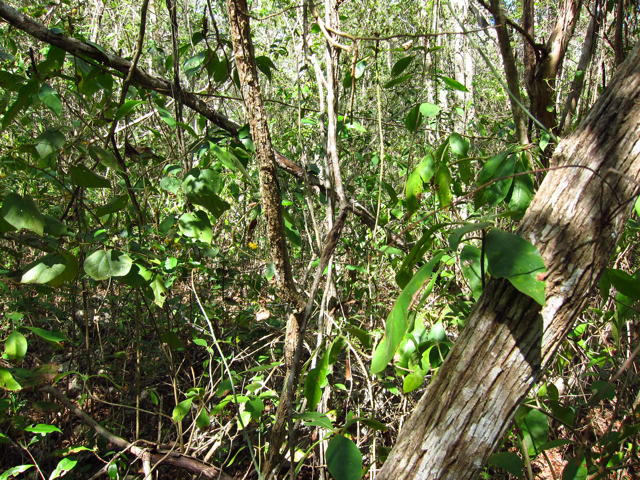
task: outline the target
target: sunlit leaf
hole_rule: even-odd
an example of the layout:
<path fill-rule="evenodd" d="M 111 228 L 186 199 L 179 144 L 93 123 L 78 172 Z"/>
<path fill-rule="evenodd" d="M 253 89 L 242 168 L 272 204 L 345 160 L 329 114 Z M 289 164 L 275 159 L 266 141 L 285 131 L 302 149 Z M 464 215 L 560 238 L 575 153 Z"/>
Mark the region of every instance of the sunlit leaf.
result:
<path fill-rule="evenodd" d="M 26 338 L 18 330 L 14 330 L 7 338 L 5 342 L 5 353 L 8 359 L 15 363 L 19 363 L 25 356 L 27 351 L 28 344 Z"/>
<path fill-rule="evenodd" d="M 105 280 L 111 277 L 117 277 L 126 275 L 132 267 L 132 261 L 130 257 L 122 252 L 115 250 L 104 250 L 100 249 L 93 253 L 85 259 L 84 266 L 84 271 L 95 280 Z"/>

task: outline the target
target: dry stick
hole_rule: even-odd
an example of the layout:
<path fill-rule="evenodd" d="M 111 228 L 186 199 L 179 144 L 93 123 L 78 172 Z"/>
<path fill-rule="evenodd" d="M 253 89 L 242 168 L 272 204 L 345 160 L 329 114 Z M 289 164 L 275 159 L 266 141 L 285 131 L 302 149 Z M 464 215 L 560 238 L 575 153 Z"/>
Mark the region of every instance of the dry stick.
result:
<path fill-rule="evenodd" d="M 114 445 L 123 450 L 129 449 L 135 455 L 140 458 L 149 453 L 151 463 L 155 465 L 165 464 L 184 469 L 203 476 L 204 478 L 213 479 L 232 480 L 232 478 L 217 468 L 206 464 L 190 456 L 177 454 L 172 452 L 150 452 L 131 443 L 107 430 L 74 404 L 61 392 L 56 388 L 52 386 L 46 386 L 39 390 L 53 396 L 68 409 L 94 430 L 101 436 Z"/>
<path fill-rule="evenodd" d="M 221 359 L 230 382 L 232 394 L 233 394 L 234 402 L 238 408 L 238 419 L 243 432 L 244 437 L 247 444 L 252 462 L 260 480 L 263 480 L 263 478 L 255 458 L 251 441 L 246 430 L 246 427 L 239 411 L 239 406 L 234 383 L 229 366 L 223 353 L 220 346 L 214 331 L 213 326 L 200 300 L 194 285 L 193 273 L 192 269 L 191 276 L 191 288 L 199 307 L 208 325 L 212 337 Z"/>

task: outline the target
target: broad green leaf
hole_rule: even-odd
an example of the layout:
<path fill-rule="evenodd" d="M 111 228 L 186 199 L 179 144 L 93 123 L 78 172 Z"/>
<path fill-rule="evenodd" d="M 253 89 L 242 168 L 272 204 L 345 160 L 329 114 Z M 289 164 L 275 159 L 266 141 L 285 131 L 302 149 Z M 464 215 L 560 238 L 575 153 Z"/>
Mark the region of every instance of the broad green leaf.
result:
<path fill-rule="evenodd" d="M 172 128 L 174 128 L 177 124 L 176 120 L 173 117 L 169 111 L 161 107 L 157 106 L 156 108 L 158 112 L 159 115 L 164 122 Z"/>
<path fill-rule="evenodd" d="M 69 169 L 71 176 L 77 186 L 85 188 L 109 188 L 111 185 L 107 179 L 95 173 L 85 166 L 83 165 L 79 165 L 75 166 L 71 166 Z"/>
<path fill-rule="evenodd" d="M 575 444 L 576 442 L 566 439 L 555 439 L 544 444 L 539 447 L 539 451 L 543 451 L 555 448 L 562 446 L 571 444 Z"/>
<path fill-rule="evenodd" d="M 205 429 L 210 427 L 210 423 L 211 421 L 209 416 L 204 408 L 203 408 L 200 413 L 196 419 L 196 426 L 200 429 Z"/>
<path fill-rule="evenodd" d="M 154 295 L 154 303 L 162 308 L 166 299 L 166 294 L 167 290 L 164 281 L 163 277 L 160 275 L 156 275 L 152 281 L 150 287 Z"/>
<path fill-rule="evenodd" d="M 617 291 L 623 294 L 634 302 L 640 300 L 640 281 L 636 280 L 633 276 L 621 270 L 608 268 L 606 271 L 607 277 L 611 285 L 615 287 Z"/>
<path fill-rule="evenodd" d="M 514 220 L 520 220 L 529 206 L 534 196 L 534 185 L 531 177 L 528 173 L 527 175 L 519 175 L 514 177 L 513 180 L 511 194 L 507 207 L 509 210 L 522 212 L 520 215 L 514 216 Z M 524 173 L 526 170 L 521 159 L 516 162 L 514 173 Z"/>
<path fill-rule="evenodd" d="M 115 120 L 118 121 L 120 120 L 130 113 L 136 106 L 140 105 L 143 101 L 134 100 L 130 100 L 125 102 L 117 111 L 115 116 Z"/>
<path fill-rule="evenodd" d="M 55 432 L 62 433 L 62 431 L 57 427 L 52 425 L 46 424 L 40 424 L 36 425 L 31 425 L 23 430 L 30 432 L 44 435 Z"/>
<path fill-rule="evenodd" d="M 355 78 L 358 79 L 362 76 L 366 68 L 367 64 L 367 63 L 366 59 L 360 61 L 356 63 L 355 70 Z"/>
<path fill-rule="evenodd" d="M 49 286 L 56 288 L 60 287 L 64 282 L 71 283 L 77 278 L 79 271 L 79 263 L 77 258 L 71 253 L 66 251 L 62 251 L 59 255 L 63 257 L 65 262 L 65 267 L 63 271 L 56 277 L 47 282 Z"/>
<path fill-rule="evenodd" d="M 160 338 L 162 342 L 168 346 L 172 350 L 176 350 L 184 348 L 183 344 L 178 336 L 175 332 L 171 330 L 167 330 L 161 334 Z M 194 395 L 189 395 L 188 396 L 193 399 Z"/>
<path fill-rule="evenodd" d="M 245 408 L 247 412 L 251 414 L 251 417 L 255 420 L 259 420 L 261 416 L 265 409 L 264 402 L 259 398 L 255 398 L 248 400 L 245 404 Z"/>
<path fill-rule="evenodd" d="M 17 391 L 22 389 L 21 385 L 16 381 L 10 371 L 5 368 L 0 368 L 0 387 L 10 391 Z"/>
<path fill-rule="evenodd" d="M 41 86 L 39 92 L 39 97 L 42 102 L 57 116 L 55 117 L 60 117 L 62 110 L 62 103 L 58 94 L 48 83 L 44 82 Z"/>
<path fill-rule="evenodd" d="M 371 372 L 375 374 L 383 371 L 392 359 L 406 332 L 408 326 L 407 317 L 409 313 L 409 308 L 417 291 L 422 288 L 426 281 L 430 278 L 434 268 L 438 263 L 444 253 L 440 253 L 418 271 L 400 294 L 387 318 L 385 329 L 385 336 L 378 346 L 373 356 L 371 367 Z"/>
<path fill-rule="evenodd" d="M 186 77 L 190 77 L 197 73 L 205 59 L 206 55 L 206 51 L 201 51 L 192 57 L 188 59 L 184 62 L 184 69 Z"/>
<path fill-rule="evenodd" d="M 164 177 L 160 182 L 160 187 L 164 190 L 172 194 L 176 194 L 180 188 L 182 183 L 181 180 L 175 177 Z"/>
<path fill-rule="evenodd" d="M 31 331 L 46 341 L 50 344 L 58 348 L 62 348 L 62 342 L 68 341 L 68 339 L 61 331 L 57 330 L 46 330 L 36 327 L 23 327 Z"/>
<path fill-rule="evenodd" d="M 451 174 L 447 164 L 440 164 L 440 165 L 435 176 L 434 184 L 435 182 L 436 193 L 441 207 L 446 207 L 450 205 L 453 197 L 451 190 Z"/>
<path fill-rule="evenodd" d="M 2 121 L 2 129 L 5 130 L 13 121 L 20 112 L 32 105 L 33 101 L 32 97 L 39 89 L 40 84 L 38 78 L 33 78 L 22 86 L 19 91 L 17 99 L 6 112 Z"/>
<path fill-rule="evenodd" d="M 482 293 L 482 283 L 480 263 L 481 259 L 481 250 L 475 246 L 465 245 L 460 255 L 460 259 L 461 269 L 471 288 L 474 299 L 477 301 Z M 488 272 L 488 267 L 486 257 L 485 258 L 485 272 Z"/>
<path fill-rule="evenodd" d="M 516 155 L 503 152 L 487 161 L 478 176 L 478 186 L 482 186 L 492 180 L 503 178 L 504 179 L 493 183 L 484 188 L 482 192 L 486 201 L 490 206 L 494 206 L 498 203 L 505 199 L 512 185 L 516 162 Z"/>
<path fill-rule="evenodd" d="M 467 88 L 462 84 L 456 80 L 448 77 L 443 76 L 439 76 L 440 79 L 449 87 L 454 90 L 456 90 L 464 92 L 469 92 Z"/>
<path fill-rule="evenodd" d="M 541 452 L 540 447 L 547 443 L 549 435 L 549 428 L 548 417 L 542 412 L 536 409 L 532 409 L 518 422 L 522 430 L 528 450 L 529 457 L 533 457 Z"/>
<path fill-rule="evenodd" d="M 485 252 L 489 267 L 489 271 L 495 278 L 506 278 L 521 292 L 531 297 L 541 305 L 545 306 L 545 287 L 544 274 L 546 270 L 544 262 L 535 246 L 517 235 L 507 233 L 495 228 L 491 228 L 485 237 Z"/>
<path fill-rule="evenodd" d="M 331 439 L 327 448 L 326 455 L 327 468 L 335 480 L 360 480 L 362 473 L 362 456 L 360 451 L 353 441 L 341 435 L 337 435 Z"/>
<path fill-rule="evenodd" d="M 327 384 L 327 375 L 330 355 L 328 351 L 326 351 L 317 365 L 317 366 L 309 371 L 305 380 L 305 397 L 308 403 L 308 407 L 311 411 L 315 410 L 322 396 L 322 388 Z"/>
<path fill-rule="evenodd" d="M 182 420 L 187 414 L 190 410 L 193 398 L 188 398 L 184 400 L 177 404 L 172 413 L 172 418 L 174 422 L 181 422 Z"/>
<path fill-rule="evenodd" d="M 39 235 L 44 235 L 45 220 L 38 210 L 32 197 L 26 194 L 24 198 L 15 193 L 10 193 L 5 198 L 0 212 L 0 216 L 9 224 L 17 230 L 26 229 L 34 232 Z"/>
<path fill-rule="evenodd" d="M 259 70 L 266 75 L 270 82 L 272 78 L 271 73 L 271 69 L 277 69 L 271 59 L 265 56 L 256 56 L 255 59 L 256 65 Z"/>
<path fill-rule="evenodd" d="M 182 233 L 187 236 L 206 243 L 210 243 L 213 237 L 212 228 L 208 215 L 203 211 L 200 210 L 193 213 L 184 213 L 179 219 L 179 228 Z"/>
<path fill-rule="evenodd" d="M 45 222 L 44 233 L 45 235 L 49 235 L 55 237 L 60 237 L 68 234 L 69 233 L 66 225 L 59 221 L 58 219 L 48 215 L 42 215 Z"/>
<path fill-rule="evenodd" d="M 570 427 L 572 427 L 575 419 L 575 410 L 571 407 L 562 405 L 559 401 L 549 399 L 549 405 L 555 417 L 557 418 L 565 424 Z"/>
<path fill-rule="evenodd" d="M 404 377 L 403 382 L 403 393 L 409 393 L 420 387 L 420 386 L 424 380 L 424 375 L 421 370 L 419 370 L 410 373 Z"/>
<path fill-rule="evenodd" d="M 60 460 L 60 461 L 53 472 L 52 472 L 48 480 L 53 480 L 60 477 L 64 476 L 64 475 L 75 467 L 77 463 L 76 459 L 72 457 L 67 457 Z"/>
<path fill-rule="evenodd" d="M 391 77 L 396 77 L 404 72 L 412 62 L 416 55 L 404 57 L 400 59 L 396 62 L 392 68 L 391 73 Z"/>
<path fill-rule="evenodd" d="M 523 479 L 523 468 L 524 466 L 523 461 L 516 453 L 510 452 L 502 452 L 491 455 L 488 461 L 489 463 L 498 467 L 517 477 L 519 479 Z"/>
<path fill-rule="evenodd" d="M 89 147 L 89 154 L 94 160 L 99 161 L 104 165 L 109 168 L 115 171 L 123 171 L 120 165 L 117 161 L 114 155 L 109 151 L 99 147 L 93 145 Z"/>
<path fill-rule="evenodd" d="M 409 74 L 394 79 L 390 81 L 383 85 L 383 88 L 388 89 L 405 82 L 406 81 L 413 77 L 413 74 Z"/>
<path fill-rule="evenodd" d="M 345 430 L 355 423 L 361 423 L 374 430 L 381 431 L 387 431 L 388 427 L 380 421 L 374 419 L 362 417 L 351 417 L 345 424 L 344 428 Z"/>
<path fill-rule="evenodd" d="M 41 133 L 35 140 L 35 147 L 41 159 L 43 159 L 49 155 L 57 153 L 64 146 L 66 139 L 63 133 L 58 128 L 49 128 Z"/>
<path fill-rule="evenodd" d="M 54 253 L 50 253 L 26 266 L 21 279 L 21 283 L 28 284 L 43 284 L 51 281 L 63 273 L 66 268 L 67 260 L 62 255 Z"/>
<path fill-rule="evenodd" d="M 120 278 L 120 281 L 126 285 L 136 288 L 140 288 L 149 284 L 153 275 L 152 272 L 145 268 L 145 267 L 138 264 L 134 263 L 128 273 Z"/>
<path fill-rule="evenodd" d="M 13 330 L 5 342 L 5 354 L 7 355 L 8 359 L 15 363 L 19 363 L 25 356 L 27 351 L 28 344 L 26 338 L 17 330 Z"/>
<path fill-rule="evenodd" d="M 409 132 L 415 132 L 419 128 L 422 123 L 422 116 L 420 112 L 420 107 L 421 106 L 417 105 L 411 109 L 407 116 L 405 120 L 405 126 Z"/>
<path fill-rule="evenodd" d="M 469 142 L 463 139 L 463 137 L 457 133 L 453 132 L 450 136 L 450 144 L 451 150 L 458 158 L 462 158 L 466 157 L 470 146 Z"/>
<path fill-rule="evenodd" d="M 122 210 L 128 205 L 129 195 L 125 193 L 112 199 L 111 201 L 104 205 L 97 208 L 96 211 L 96 215 L 100 217 Z"/>
<path fill-rule="evenodd" d="M 427 103 L 422 103 L 419 108 L 421 114 L 425 117 L 431 117 L 435 116 L 439 114 L 441 109 L 440 106 L 431 103 L 425 102 Z"/>
<path fill-rule="evenodd" d="M 26 465 L 22 465 L 10 468 L 2 473 L 0 476 L 0 480 L 7 480 L 11 477 L 17 476 L 17 475 L 26 471 L 30 468 L 34 467 L 36 465 L 30 464 L 24 464 Z"/>
<path fill-rule="evenodd" d="M 588 476 L 588 472 L 585 455 L 581 452 L 576 456 L 570 459 L 567 463 L 563 471 L 562 480 L 586 480 Z"/>
<path fill-rule="evenodd" d="M 130 271 L 132 264 L 132 260 L 128 255 L 116 250 L 104 250 L 100 249 L 93 253 L 85 259 L 84 266 L 84 271 L 95 280 L 105 280 L 112 277 L 118 277 L 126 275 Z"/>

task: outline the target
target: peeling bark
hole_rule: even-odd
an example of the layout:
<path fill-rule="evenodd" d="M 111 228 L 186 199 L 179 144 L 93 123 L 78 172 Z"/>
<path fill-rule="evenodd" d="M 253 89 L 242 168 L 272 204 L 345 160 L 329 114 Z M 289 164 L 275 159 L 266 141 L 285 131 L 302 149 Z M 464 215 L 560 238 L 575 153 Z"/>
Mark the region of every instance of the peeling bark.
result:
<path fill-rule="evenodd" d="M 435 479 L 462 480 L 476 478 L 508 427 L 519 404 L 550 362 L 584 306 L 590 290 L 606 266 L 623 232 L 637 194 L 640 175 L 640 42 L 573 135 L 561 142 L 554 154 L 554 163 L 564 167 L 552 171 L 546 176 L 517 233 L 538 247 L 546 266 L 546 306 L 541 308 L 535 301 L 516 290 L 504 279 L 490 281 L 468 320 L 467 324 L 450 353 L 402 430 L 394 448 L 376 480 Z"/>

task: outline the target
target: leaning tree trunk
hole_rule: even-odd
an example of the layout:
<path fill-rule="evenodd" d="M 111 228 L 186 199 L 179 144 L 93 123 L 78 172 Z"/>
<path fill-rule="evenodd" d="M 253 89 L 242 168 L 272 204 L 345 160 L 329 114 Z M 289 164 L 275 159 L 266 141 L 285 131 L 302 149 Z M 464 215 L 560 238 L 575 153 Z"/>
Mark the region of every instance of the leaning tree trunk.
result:
<path fill-rule="evenodd" d="M 546 266 L 546 306 L 541 308 L 535 301 L 516 290 L 504 279 L 490 281 L 451 352 L 400 433 L 397 443 L 379 475 L 377 480 L 432 479 L 475 479 L 508 427 L 519 404 L 551 360 L 583 308 L 590 290 L 606 266 L 623 232 L 637 194 L 640 175 L 640 57 L 640 42 L 574 134 L 559 145 L 552 160 L 559 167 L 548 174 L 517 232 L 538 247 Z"/>

